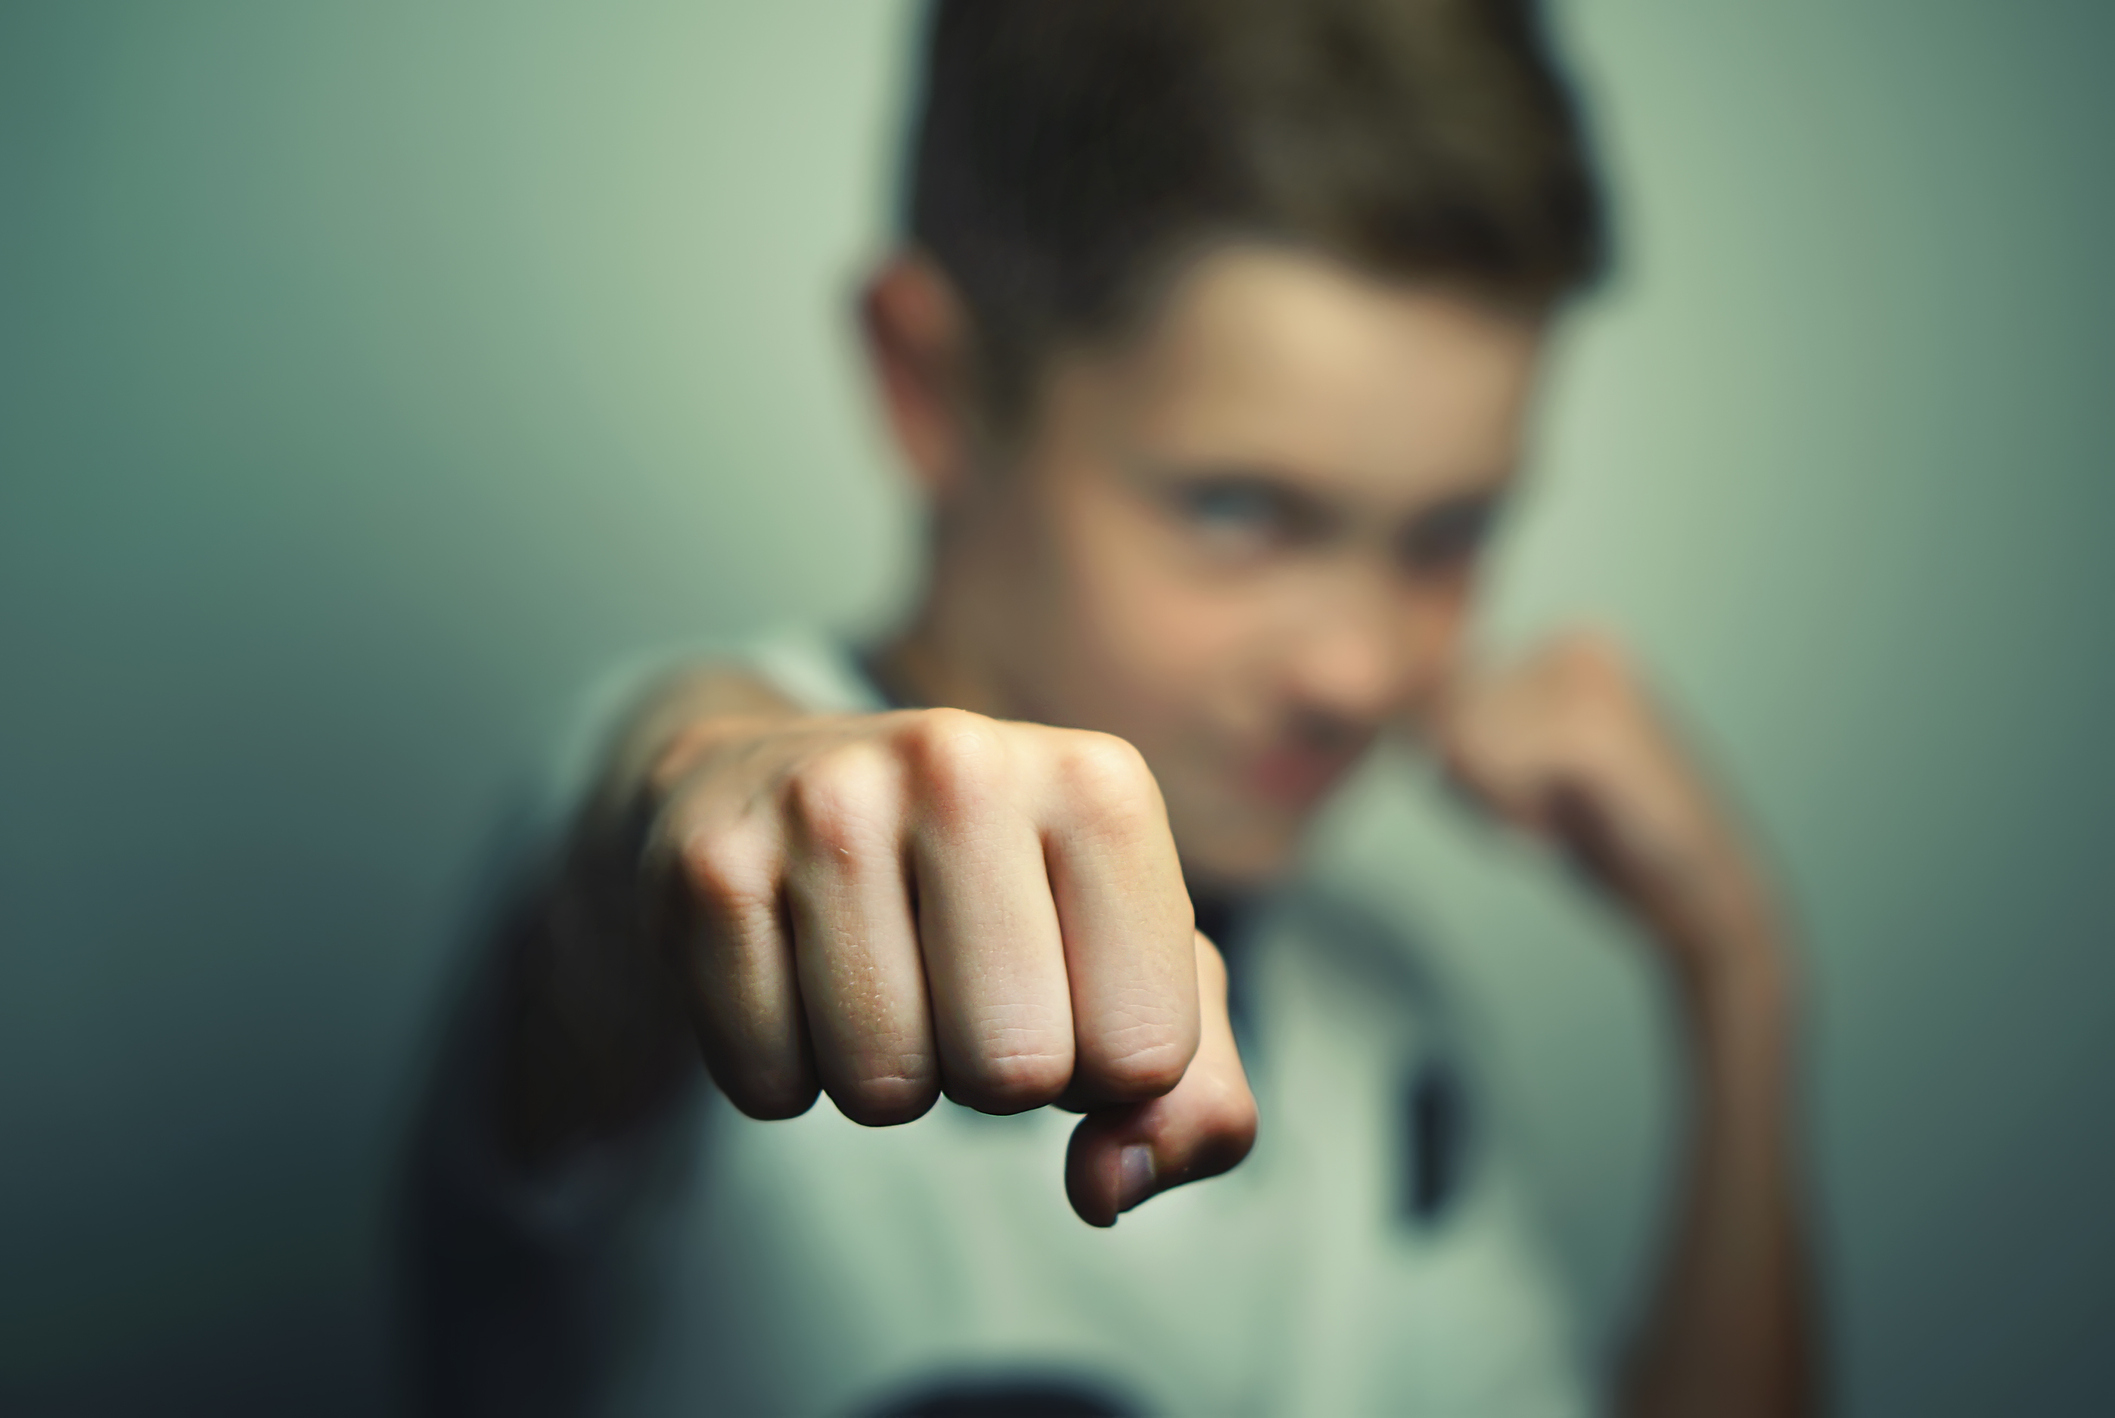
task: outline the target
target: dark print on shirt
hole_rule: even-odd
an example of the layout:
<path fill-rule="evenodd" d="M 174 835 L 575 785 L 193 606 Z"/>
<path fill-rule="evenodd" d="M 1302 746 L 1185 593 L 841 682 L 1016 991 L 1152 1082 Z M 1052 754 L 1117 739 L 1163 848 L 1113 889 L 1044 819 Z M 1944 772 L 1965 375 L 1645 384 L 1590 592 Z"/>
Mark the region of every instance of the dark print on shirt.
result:
<path fill-rule="evenodd" d="M 1102 1387 L 1073 1377 L 1025 1374 L 1015 1377 L 994 1376 L 939 1381 L 865 1411 L 864 1418 L 1132 1418 L 1139 1410 Z"/>
<path fill-rule="evenodd" d="M 1470 1159 L 1470 1112 L 1468 1095 L 1459 1072 L 1439 1056 L 1426 1056 L 1408 1070 L 1401 1090 L 1398 1125 L 1398 1215 L 1409 1224 L 1422 1227 L 1435 1225 L 1443 1219 L 1462 1190 Z"/>

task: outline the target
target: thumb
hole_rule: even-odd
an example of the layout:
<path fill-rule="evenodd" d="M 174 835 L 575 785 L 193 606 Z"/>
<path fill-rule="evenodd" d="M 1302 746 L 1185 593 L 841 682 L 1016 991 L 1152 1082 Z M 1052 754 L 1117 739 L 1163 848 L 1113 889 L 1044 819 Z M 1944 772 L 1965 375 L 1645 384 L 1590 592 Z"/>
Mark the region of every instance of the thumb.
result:
<path fill-rule="evenodd" d="M 1235 1046 L 1227 1005 L 1227 975 L 1219 950 L 1201 933 L 1196 934 L 1201 1020 L 1200 1046 L 1180 1082 L 1169 1093 L 1146 1102 L 1109 1107 L 1090 1112 L 1074 1130 L 1067 1156 L 1066 1189 L 1075 1211 L 1091 1225 L 1112 1226 L 1120 1214 L 1163 1190 L 1228 1171 L 1248 1154 L 1255 1136 L 1258 1111 Z"/>

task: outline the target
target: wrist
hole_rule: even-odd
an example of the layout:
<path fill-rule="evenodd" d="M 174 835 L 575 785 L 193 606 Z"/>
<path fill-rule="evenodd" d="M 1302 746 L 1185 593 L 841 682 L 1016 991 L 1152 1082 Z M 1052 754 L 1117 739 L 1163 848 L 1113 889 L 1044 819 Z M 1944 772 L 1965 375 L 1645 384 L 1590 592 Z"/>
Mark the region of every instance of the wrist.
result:
<path fill-rule="evenodd" d="M 1740 852 L 1714 852 L 1706 863 L 1674 877 L 1664 889 L 1644 895 L 1641 914 L 1672 960 L 1684 989 L 1707 993 L 1783 988 L 1787 984 L 1791 955 L 1782 913 L 1770 888 Z"/>
<path fill-rule="evenodd" d="M 1692 886 L 1696 888 L 1651 904 L 1643 914 L 1667 959 L 1675 988 L 1687 1012 L 1706 1023 L 1724 1019 L 1783 1019 L 1791 1013 L 1795 988 L 1795 953 L 1775 901 L 1751 872 L 1730 868 Z"/>
<path fill-rule="evenodd" d="M 1790 1072 L 1796 1033 L 1796 990 L 1789 949 L 1780 937 L 1758 937 L 1735 946 L 1725 945 L 1707 959 L 1675 973 L 1674 999 L 1690 1058 L 1708 1097 L 1781 1098 Z"/>

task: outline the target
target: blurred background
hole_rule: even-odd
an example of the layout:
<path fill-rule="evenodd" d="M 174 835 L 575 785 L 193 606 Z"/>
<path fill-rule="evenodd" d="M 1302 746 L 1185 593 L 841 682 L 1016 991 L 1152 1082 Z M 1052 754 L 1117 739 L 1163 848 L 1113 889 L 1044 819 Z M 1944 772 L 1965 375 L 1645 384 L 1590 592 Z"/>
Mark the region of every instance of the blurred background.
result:
<path fill-rule="evenodd" d="M 389 1411 L 386 1186 L 496 821 L 594 672 L 639 647 L 787 622 L 877 625 L 905 593 L 915 520 L 888 467 L 851 358 L 847 295 L 884 238 L 912 9 L 901 0 L 261 3 L 13 3 L 0 8 L 0 1411 L 43 1414 Z M 1798 892 L 1810 930 L 1812 1149 L 1844 1411 L 1880 1415 L 2100 1413 L 2115 1385 L 2115 1126 L 2115 554 L 2115 170 L 2115 10 L 2086 0 L 1782 0 L 1737 6 L 1577 0 L 1558 9 L 1593 102 L 1621 203 L 1623 274 L 1568 330 L 1544 427 L 1538 489 L 1505 546 L 1489 636 L 1504 645 L 1583 613 L 1627 629 L 1750 801 Z M 1581 1304 L 1607 1332 L 1636 1293 L 1668 1140 L 1666 1044 L 1642 962 L 1533 855 L 1455 821 L 1404 763 L 1380 763 L 1332 817 L 1317 856 L 1418 916 L 1475 994 Z"/>

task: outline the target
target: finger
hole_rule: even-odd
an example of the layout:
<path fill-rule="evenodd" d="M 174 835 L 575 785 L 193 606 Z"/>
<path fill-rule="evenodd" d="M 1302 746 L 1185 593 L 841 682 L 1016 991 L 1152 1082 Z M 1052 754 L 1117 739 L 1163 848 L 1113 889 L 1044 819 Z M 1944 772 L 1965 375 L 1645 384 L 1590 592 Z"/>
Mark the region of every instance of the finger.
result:
<path fill-rule="evenodd" d="M 749 1116 L 766 1119 L 792 1117 L 807 1111 L 818 1092 L 816 1073 L 800 1003 L 792 945 L 784 929 L 779 906 L 780 853 L 776 835 L 758 823 L 688 831 L 676 851 L 680 905 L 677 935 L 678 968 L 685 975 L 701 1051 L 709 1073 L 728 1099 Z"/>
<path fill-rule="evenodd" d="M 1073 1030 L 1061 938 L 1039 835 L 1021 800 L 1010 748 L 991 721 L 964 713 L 937 711 L 921 716 L 914 730 L 912 775 L 923 797 L 909 844 L 918 903 L 918 930 L 944 1087 L 950 1098 L 981 1111 L 1008 1114 L 1047 1103 L 1063 1092 L 1073 1070 Z"/>
<path fill-rule="evenodd" d="M 1536 717 L 1529 688 L 1500 678 L 1462 687 L 1435 726 L 1434 742 L 1449 783 L 1475 807 L 1530 830 L 1544 826 L 1548 751 L 1545 730 Z"/>
<path fill-rule="evenodd" d="M 1482 661 L 1465 654 L 1449 664 L 1442 676 L 1430 689 L 1407 704 L 1396 718 L 1395 729 L 1413 742 L 1432 747 L 1441 745 L 1451 731 L 1453 723 L 1465 702 L 1487 679 L 1487 669 Z"/>
<path fill-rule="evenodd" d="M 1477 814 L 1511 818 L 1510 803 L 1501 803 L 1499 785 L 1491 781 L 1486 762 L 1481 723 L 1486 717 L 1495 682 L 1479 668 L 1463 666 L 1429 700 L 1404 718 L 1403 726 L 1412 739 L 1430 753 L 1440 771 L 1440 784 L 1464 809 Z"/>
<path fill-rule="evenodd" d="M 846 1117 L 876 1127 L 909 1121 L 929 1110 L 939 1093 L 938 1068 L 926 990 L 903 864 L 903 797 L 899 772 L 891 759 L 873 746 L 855 744 L 805 766 L 787 788 L 790 857 L 785 887 L 800 993 L 821 1085 Z"/>
<path fill-rule="evenodd" d="M 1097 1226 L 1112 1226 L 1120 1213 L 1167 1189 L 1229 1170 L 1246 1156 L 1255 1140 L 1257 1109 L 1239 1058 L 1227 1012 L 1225 967 L 1215 947 L 1200 933 L 1193 933 L 1199 995 L 1204 1004 L 1200 1044 L 1180 1083 L 1167 1095 L 1144 1103 L 1115 1106 L 1089 1114 L 1074 1131 L 1067 1155 L 1066 1182 L 1068 1196 L 1081 1219 Z"/>
<path fill-rule="evenodd" d="M 1200 1029 L 1192 908 L 1157 786 L 1139 753 L 1123 740 L 1103 735 L 1065 734 L 1056 760 L 1045 819 L 1045 851 L 1067 967 L 1076 1059 L 1068 1099 L 1090 1103 L 1139 1101 L 1165 1094 L 1180 1081 L 1197 1050 Z"/>

